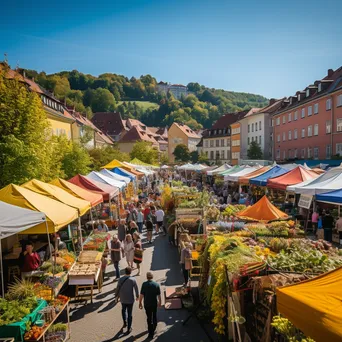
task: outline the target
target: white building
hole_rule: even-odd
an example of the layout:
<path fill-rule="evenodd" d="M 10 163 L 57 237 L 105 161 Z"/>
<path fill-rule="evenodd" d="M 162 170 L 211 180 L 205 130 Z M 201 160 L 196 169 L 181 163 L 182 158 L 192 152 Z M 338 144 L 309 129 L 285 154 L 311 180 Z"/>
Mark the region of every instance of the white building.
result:
<path fill-rule="evenodd" d="M 189 91 L 188 90 L 186 86 L 179 84 L 172 84 L 164 82 L 160 82 L 157 84 L 157 88 L 159 93 L 164 93 L 171 92 L 176 99 L 180 99 L 182 95 L 185 97 L 192 93 Z"/>

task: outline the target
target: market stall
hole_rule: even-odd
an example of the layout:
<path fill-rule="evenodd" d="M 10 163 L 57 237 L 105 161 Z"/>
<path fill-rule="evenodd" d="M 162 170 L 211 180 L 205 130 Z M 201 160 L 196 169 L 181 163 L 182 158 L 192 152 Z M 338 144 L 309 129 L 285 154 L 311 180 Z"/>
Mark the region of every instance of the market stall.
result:
<path fill-rule="evenodd" d="M 259 167 L 250 167 L 246 166 L 245 168 L 237 172 L 231 173 L 230 172 L 227 176 L 226 174 L 224 178 L 225 181 L 238 182 L 240 176 L 241 177 L 247 175 L 254 172 L 259 169 L 261 168 Z"/>
<path fill-rule="evenodd" d="M 271 166 L 265 166 L 260 168 L 252 172 L 247 174 L 247 175 L 240 176 L 238 180 L 238 183 L 242 185 L 249 185 L 249 180 L 261 175 L 270 170 Z"/>
<path fill-rule="evenodd" d="M 124 181 L 119 181 L 98 172 L 92 171 L 87 176 L 88 179 L 94 180 L 101 183 L 107 184 L 111 186 L 115 187 L 121 190 L 121 191 L 125 188 L 126 184 Z"/>
<path fill-rule="evenodd" d="M 132 180 L 128 177 L 122 176 L 106 169 L 102 169 L 102 170 L 98 172 L 106 176 L 114 179 L 119 181 L 123 181 L 128 185 L 131 181 Z"/>
<path fill-rule="evenodd" d="M 282 175 L 285 174 L 291 170 L 289 170 L 287 169 L 278 165 L 276 165 L 271 168 L 271 169 L 260 175 L 256 177 L 249 180 L 249 182 L 251 185 L 262 186 L 266 186 L 267 184 L 268 179 L 271 178 L 277 177 Z"/>

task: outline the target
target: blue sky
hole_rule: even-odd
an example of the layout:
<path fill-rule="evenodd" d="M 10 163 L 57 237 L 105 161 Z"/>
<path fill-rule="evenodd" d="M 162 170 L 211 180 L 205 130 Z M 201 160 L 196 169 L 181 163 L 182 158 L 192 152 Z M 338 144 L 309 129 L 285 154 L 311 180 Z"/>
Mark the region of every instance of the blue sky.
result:
<path fill-rule="evenodd" d="M 122 74 L 129 77 L 150 74 L 160 80 L 178 83 L 198 82 L 210 87 L 261 94 L 267 97 L 289 96 L 316 80 L 324 77 L 329 68 L 339 68 L 342 64 L 342 27 L 341 23 L 342 1 L 338 0 L 267 1 L 259 0 L 213 0 L 133 1 L 129 0 L 65 1 L 21 1 L 13 0 L 1 5 L 0 38 L 0 60 L 5 52 L 12 67 L 16 65 L 49 73 L 76 69 L 82 72 L 96 75 L 107 72 Z"/>

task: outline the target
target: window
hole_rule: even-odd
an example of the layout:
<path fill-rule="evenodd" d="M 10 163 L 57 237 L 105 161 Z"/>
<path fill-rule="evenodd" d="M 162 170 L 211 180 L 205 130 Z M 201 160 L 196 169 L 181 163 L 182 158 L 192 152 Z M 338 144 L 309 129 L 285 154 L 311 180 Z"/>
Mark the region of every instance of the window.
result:
<path fill-rule="evenodd" d="M 220 159 L 220 151 L 216 151 L 216 156 L 215 154 L 216 160 L 218 160 Z"/>
<path fill-rule="evenodd" d="M 279 126 L 280 124 L 280 117 L 277 117 L 276 120 L 276 125 Z"/>
<path fill-rule="evenodd" d="M 298 118 L 298 111 L 295 111 L 294 114 L 294 120 L 295 122 Z"/>
<path fill-rule="evenodd" d="M 297 129 L 294 129 L 294 139 L 296 140 L 298 137 L 298 133 Z"/>
<path fill-rule="evenodd" d="M 310 95 L 310 89 L 306 89 L 306 97 L 309 97 Z"/>
<path fill-rule="evenodd" d="M 252 132 L 254 132 L 254 123 L 252 123 Z"/>
<path fill-rule="evenodd" d="M 248 123 L 248 133 L 250 133 L 250 125 Z"/>
<path fill-rule="evenodd" d="M 288 116 L 288 122 L 291 122 L 292 118 L 292 113 L 289 113 Z"/>
<path fill-rule="evenodd" d="M 329 110 L 331 110 L 331 99 L 327 99 L 329 100 L 326 100 L 326 108 L 327 112 Z"/>
<path fill-rule="evenodd" d="M 311 116 L 312 114 L 312 106 L 309 106 L 308 109 L 308 116 Z"/>
<path fill-rule="evenodd" d="M 318 159 L 319 155 L 319 149 L 320 148 L 316 147 L 314 149 L 314 157 L 313 155 L 314 159 Z"/>
<path fill-rule="evenodd" d="M 318 114 L 318 103 L 317 103 L 315 104 L 314 105 L 314 114 Z"/>
<path fill-rule="evenodd" d="M 281 150 L 277 149 L 276 154 L 276 159 L 280 159 L 280 151 Z"/>
<path fill-rule="evenodd" d="M 301 118 L 304 118 L 305 116 L 305 108 L 302 108 L 301 113 Z"/>
<path fill-rule="evenodd" d="M 258 131 L 258 125 L 259 124 L 255 123 L 255 131 Z"/>
<path fill-rule="evenodd" d="M 291 149 L 289 149 L 288 152 L 288 158 L 291 159 Z"/>
<path fill-rule="evenodd" d="M 254 137 L 252 137 L 252 142 L 254 142 Z"/>
<path fill-rule="evenodd" d="M 223 149 L 221 152 L 221 159 L 225 159 L 225 152 Z"/>
<path fill-rule="evenodd" d="M 294 149 L 294 158 L 295 158 L 299 157 L 297 155 L 297 149 Z"/>
<path fill-rule="evenodd" d="M 302 128 L 302 130 L 301 137 L 304 138 L 305 138 L 305 128 Z"/>
<path fill-rule="evenodd" d="M 342 156 L 342 143 L 337 143 L 336 146 L 336 154 L 340 154 L 338 155 Z"/>
<path fill-rule="evenodd" d="M 286 140 L 286 136 L 285 132 L 283 132 L 282 139 L 284 142 Z"/>
<path fill-rule="evenodd" d="M 280 142 L 280 134 L 278 134 L 277 137 L 277 142 Z"/>
<path fill-rule="evenodd" d="M 274 119 L 272 119 L 271 122 L 271 127 L 275 126 L 274 125 Z"/>
<path fill-rule="evenodd" d="M 314 135 L 317 136 L 318 136 L 319 126 L 320 125 L 316 124 L 314 126 Z"/>
<path fill-rule="evenodd" d="M 297 96 L 299 102 L 301 99 L 301 95 L 299 94 Z"/>
<path fill-rule="evenodd" d="M 309 126 L 308 127 L 308 131 L 307 136 L 310 137 L 312 136 L 312 125 L 311 125 Z"/>
<path fill-rule="evenodd" d="M 210 140 L 210 147 L 214 147 L 214 140 Z"/>
<path fill-rule="evenodd" d="M 222 129 L 218 130 L 218 134 L 222 134 L 222 130 L 220 130 Z"/>
<path fill-rule="evenodd" d="M 288 131 L 288 140 L 292 140 L 292 131 L 290 131 L 292 130 Z"/>
<path fill-rule="evenodd" d="M 329 159 L 331 158 L 331 145 L 326 145 L 326 158 Z"/>
<path fill-rule="evenodd" d="M 228 137 L 226 146 L 230 146 L 230 139 Z"/>
<path fill-rule="evenodd" d="M 261 136 L 259 136 L 259 143 L 261 146 Z"/>
<path fill-rule="evenodd" d="M 337 119 L 337 124 L 336 128 L 337 126 L 336 130 L 339 132 L 341 132 L 342 130 L 342 119 Z"/>
<path fill-rule="evenodd" d="M 261 121 L 259 121 L 259 130 L 261 130 Z"/>
<path fill-rule="evenodd" d="M 342 94 L 338 96 L 337 99 L 337 107 L 342 106 Z"/>
<path fill-rule="evenodd" d="M 211 151 L 210 154 L 210 159 L 212 159 L 213 161 L 214 157 L 214 151 Z"/>
<path fill-rule="evenodd" d="M 318 85 L 318 92 L 321 92 L 322 88 L 322 84 L 320 82 Z"/>
<path fill-rule="evenodd" d="M 206 153 L 206 157 L 208 158 L 208 151 L 204 152 Z"/>
<path fill-rule="evenodd" d="M 326 121 L 326 133 L 329 134 L 331 133 L 331 121 Z"/>
<path fill-rule="evenodd" d="M 305 149 L 302 149 L 301 152 L 301 158 L 304 159 L 305 157 Z"/>
<path fill-rule="evenodd" d="M 224 139 L 221 139 L 221 147 L 224 147 Z"/>
<path fill-rule="evenodd" d="M 250 138 L 248 136 L 247 140 L 249 146 L 250 144 Z"/>
<path fill-rule="evenodd" d="M 205 140 L 205 146 L 207 149 L 208 145 L 208 140 Z"/>
<path fill-rule="evenodd" d="M 307 157 L 310 158 L 311 158 L 311 149 L 312 148 L 308 147 L 307 152 Z"/>
<path fill-rule="evenodd" d="M 285 124 L 286 122 L 286 118 L 285 114 L 282 118 L 282 123 Z"/>
<path fill-rule="evenodd" d="M 217 139 L 216 140 L 216 147 L 220 147 L 219 146 L 220 141 Z"/>
<path fill-rule="evenodd" d="M 287 159 L 286 158 L 286 151 L 284 149 L 283 154 L 283 160 Z"/>

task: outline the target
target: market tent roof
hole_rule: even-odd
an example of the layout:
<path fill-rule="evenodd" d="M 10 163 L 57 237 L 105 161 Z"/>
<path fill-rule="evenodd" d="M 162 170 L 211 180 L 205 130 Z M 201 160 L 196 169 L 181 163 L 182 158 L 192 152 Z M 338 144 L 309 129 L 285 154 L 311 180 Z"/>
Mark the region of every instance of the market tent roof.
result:
<path fill-rule="evenodd" d="M 225 170 L 226 171 L 221 171 L 216 174 L 222 176 L 223 176 L 228 174 L 237 172 L 245 168 L 245 166 L 241 166 L 235 165 L 234 166 L 230 168 Z"/>
<path fill-rule="evenodd" d="M 98 172 L 92 171 L 87 176 L 88 178 L 96 181 L 102 183 L 107 184 L 114 187 L 118 189 L 123 189 L 126 185 L 126 183 L 124 182 L 118 181 L 104 175 Z"/>
<path fill-rule="evenodd" d="M 90 202 L 81 199 L 72 195 L 66 191 L 57 186 L 50 184 L 34 179 L 30 181 L 23 184 L 22 187 L 31 190 L 44 196 L 46 196 L 63 203 L 78 210 L 81 217 L 83 215 L 90 210 L 91 206 Z"/>
<path fill-rule="evenodd" d="M 342 267 L 301 283 L 277 288 L 276 294 L 278 311 L 288 319 L 307 336 L 317 341 L 341 342 L 342 336 L 342 326 L 341 322 L 342 302 Z"/>
<path fill-rule="evenodd" d="M 85 189 L 79 186 L 67 181 L 60 178 L 58 178 L 50 182 L 50 184 L 57 186 L 67 192 L 74 196 L 87 201 L 90 202 L 92 207 L 93 207 L 103 202 L 103 196 L 100 194 L 95 193 Z"/>
<path fill-rule="evenodd" d="M 41 224 L 46 221 L 45 214 L 40 212 L 23 208 L 0 201 L 0 240 L 9 236 L 16 234 L 33 227 Z"/>
<path fill-rule="evenodd" d="M 149 164 L 142 161 L 137 158 L 132 159 L 129 163 L 135 165 L 150 167 L 155 167 L 155 165 Z"/>
<path fill-rule="evenodd" d="M 319 174 L 321 174 L 325 173 L 325 171 L 319 168 L 312 168 L 313 171 Z"/>
<path fill-rule="evenodd" d="M 224 164 L 218 167 L 213 170 L 209 170 L 207 171 L 207 175 L 211 176 L 216 174 L 227 170 L 233 167 L 231 167 L 231 166 L 227 164 Z"/>
<path fill-rule="evenodd" d="M 234 173 L 230 173 L 230 174 L 224 176 L 224 180 L 227 181 L 236 182 L 238 181 L 240 176 L 248 175 L 249 174 L 261 168 L 259 167 L 247 167 L 239 171 Z"/>
<path fill-rule="evenodd" d="M 19 207 L 44 213 L 45 215 L 49 233 L 53 233 L 64 227 L 79 217 L 77 210 L 60 202 L 27 189 L 10 183 L 9 185 L 0 190 L 0 201 L 2 201 Z M 46 223 L 44 222 L 25 231 L 25 234 L 46 234 Z"/>
<path fill-rule="evenodd" d="M 110 171 L 112 172 L 119 175 L 126 177 L 128 177 L 133 181 L 137 178 L 136 175 L 135 175 L 124 169 L 120 168 L 115 168 Z"/>
<path fill-rule="evenodd" d="M 136 170 L 143 173 L 143 174 L 147 176 L 152 175 L 155 173 L 151 170 L 147 169 L 143 167 L 136 167 Z"/>
<path fill-rule="evenodd" d="M 128 164 L 129 163 L 124 162 L 122 168 L 129 171 L 131 173 L 138 177 L 138 178 L 144 176 L 144 174 L 143 173 L 138 171 L 133 167 Z"/>
<path fill-rule="evenodd" d="M 288 215 L 277 208 L 271 203 L 265 195 L 257 202 L 252 206 L 250 206 L 245 209 L 236 215 L 241 218 L 246 218 L 263 221 L 269 221 L 288 218 Z"/>
<path fill-rule="evenodd" d="M 264 166 L 252 172 L 247 174 L 248 175 L 240 176 L 238 180 L 239 184 L 249 184 L 249 180 L 263 174 L 269 170 L 270 170 L 271 166 Z"/>
<path fill-rule="evenodd" d="M 298 184 L 294 184 L 294 185 L 287 186 L 286 191 L 290 192 L 294 192 L 296 187 L 299 187 L 307 185 L 314 181 L 316 179 L 311 179 L 304 181 Z"/>
<path fill-rule="evenodd" d="M 115 159 L 113 160 L 104 166 L 100 167 L 103 169 L 112 169 L 118 167 L 123 167 L 124 165 L 123 163 Z"/>
<path fill-rule="evenodd" d="M 131 181 L 132 180 L 128 177 L 122 176 L 106 169 L 102 169 L 102 170 L 98 172 L 108 177 L 112 178 L 116 180 L 126 182 L 124 183 L 129 184 Z"/>
<path fill-rule="evenodd" d="M 102 195 L 104 201 L 109 201 L 109 197 L 110 198 L 114 197 L 117 190 L 117 189 L 105 184 L 97 182 L 88 178 L 85 176 L 79 174 L 69 179 L 69 183 L 70 182 L 92 192 Z"/>
<path fill-rule="evenodd" d="M 318 177 L 318 175 L 315 171 L 305 169 L 303 166 L 297 166 L 296 168 L 283 175 L 274 178 L 268 179 L 267 183 L 267 187 L 275 189 L 282 190 L 286 191 L 287 186 L 300 183 L 307 180 L 314 179 Z"/>
<path fill-rule="evenodd" d="M 307 185 L 301 186 L 296 187 L 294 191 L 299 194 L 312 195 L 323 193 L 335 190 L 341 189 L 342 181 L 342 166 L 336 167 L 331 169 L 325 173 L 321 175 Z"/>
<path fill-rule="evenodd" d="M 324 202 L 328 203 L 341 205 L 342 203 L 342 183 L 341 185 L 341 189 L 325 193 L 319 194 L 316 195 L 316 201 Z"/>
<path fill-rule="evenodd" d="M 168 169 L 171 167 L 167 165 L 163 165 L 159 168 L 164 169 Z"/>
<path fill-rule="evenodd" d="M 267 184 L 267 180 L 270 178 L 276 177 L 287 173 L 289 170 L 285 168 L 278 166 L 280 165 L 275 165 L 268 171 L 254 178 L 250 179 L 249 183 L 253 185 L 262 186 L 266 186 Z"/>

